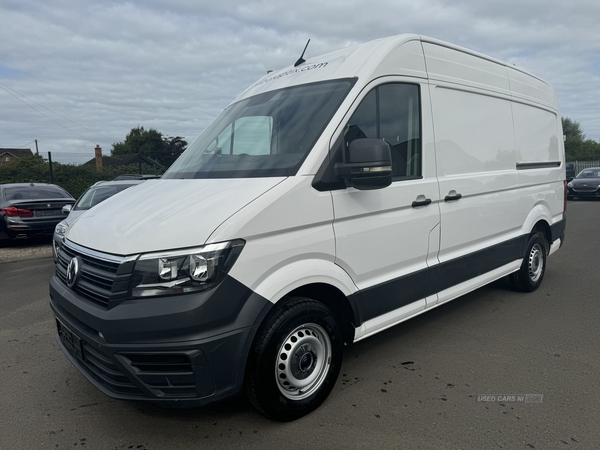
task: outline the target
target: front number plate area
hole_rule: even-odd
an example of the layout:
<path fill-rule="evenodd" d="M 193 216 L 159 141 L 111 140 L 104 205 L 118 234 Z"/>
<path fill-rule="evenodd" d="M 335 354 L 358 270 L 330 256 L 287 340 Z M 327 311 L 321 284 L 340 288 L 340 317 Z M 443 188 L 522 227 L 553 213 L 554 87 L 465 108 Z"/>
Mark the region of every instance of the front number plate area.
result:
<path fill-rule="evenodd" d="M 59 336 L 64 345 L 76 355 L 79 359 L 83 360 L 84 358 L 83 348 L 81 338 L 74 333 L 59 320 L 57 318 L 56 320 L 58 331 Z"/>

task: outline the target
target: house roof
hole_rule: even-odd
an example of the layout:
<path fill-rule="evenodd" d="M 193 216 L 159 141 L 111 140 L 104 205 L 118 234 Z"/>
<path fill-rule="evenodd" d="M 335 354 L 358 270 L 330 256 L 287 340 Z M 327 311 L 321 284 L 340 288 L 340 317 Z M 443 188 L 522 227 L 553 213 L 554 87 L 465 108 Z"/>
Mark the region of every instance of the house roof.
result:
<path fill-rule="evenodd" d="M 11 156 L 18 157 L 32 156 L 33 154 L 31 150 L 32 149 L 16 148 L 18 149 L 6 148 L 0 148 L 0 157 L 5 155 L 6 154 L 10 154 Z"/>
<path fill-rule="evenodd" d="M 155 166 L 162 167 L 159 163 L 141 154 L 129 154 L 114 156 L 102 156 L 102 163 L 103 167 L 116 166 L 125 166 L 141 162 L 146 164 Z M 95 166 L 95 157 L 84 164 L 86 165 L 91 165 Z"/>

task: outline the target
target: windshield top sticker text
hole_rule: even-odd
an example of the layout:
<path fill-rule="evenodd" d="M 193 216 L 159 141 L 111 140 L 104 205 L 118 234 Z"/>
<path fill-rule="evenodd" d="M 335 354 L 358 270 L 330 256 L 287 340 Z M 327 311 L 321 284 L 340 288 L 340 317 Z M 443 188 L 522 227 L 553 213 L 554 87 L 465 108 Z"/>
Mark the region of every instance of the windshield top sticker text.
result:
<path fill-rule="evenodd" d="M 320 63 L 316 63 L 301 67 L 294 68 L 278 74 L 267 78 L 261 81 L 257 82 L 255 86 L 257 86 L 268 82 L 274 80 L 287 76 L 298 73 L 308 71 L 325 67 L 328 65 L 328 62 L 324 62 Z"/>

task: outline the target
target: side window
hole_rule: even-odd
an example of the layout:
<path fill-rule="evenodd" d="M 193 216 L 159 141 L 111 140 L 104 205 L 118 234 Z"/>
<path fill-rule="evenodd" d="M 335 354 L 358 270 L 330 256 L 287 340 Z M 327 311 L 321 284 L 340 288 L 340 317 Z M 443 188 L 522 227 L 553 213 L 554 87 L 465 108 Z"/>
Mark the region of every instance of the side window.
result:
<path fill-rule="evenodd" d="M 371 91 L 363 100 L 346 126 L 344 134 L 345 148 L 355 139 L 362 138 L 375 138 L 382 139 L 390 144 L 392 160 L 392 173 L 394 181 L 406 178 L 421 177 L 421 145 L 420 102 L 418 85 L 394 83 L 379 86 Z"/>
<path fill-rule="evenodd" d="M 345 148 L 347 149 L 353 140 L 363 138 L 378 138 L 377 121 L 377 96 L 376 89 L 374 89 L 366 96 L 352 116 L 345 129 L 344 134 Z"/>

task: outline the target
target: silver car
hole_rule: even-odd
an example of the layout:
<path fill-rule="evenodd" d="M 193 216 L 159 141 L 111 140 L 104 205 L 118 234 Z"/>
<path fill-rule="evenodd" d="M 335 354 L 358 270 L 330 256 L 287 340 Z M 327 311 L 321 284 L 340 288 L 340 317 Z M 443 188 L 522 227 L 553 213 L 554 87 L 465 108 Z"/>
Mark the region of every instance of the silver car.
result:
<path fill-rule="evenodd" d="M 85 191 L 73 206 L 67 205 L 61 210 L 69 215 L 66 218 L 56 225 L 53 237 L 53 252 L 54 260 L 56 261 L 59 249 L 64 239 L 65 234 L 68 229 L 75 221 L 79 217 L 85 212 L 103 201 L 124 190 L 136 185 L 141 184 L 145 180 L 124 180 L 120 181 L 99 181 Z"/>

